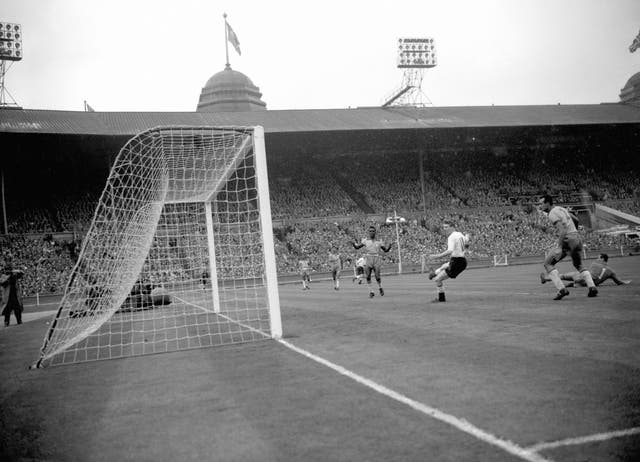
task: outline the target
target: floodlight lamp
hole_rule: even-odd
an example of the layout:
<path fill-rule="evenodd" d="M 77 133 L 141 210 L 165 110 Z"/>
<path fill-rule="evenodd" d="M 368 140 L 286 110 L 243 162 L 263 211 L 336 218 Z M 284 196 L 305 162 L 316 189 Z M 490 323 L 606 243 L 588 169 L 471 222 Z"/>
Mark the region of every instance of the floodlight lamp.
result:
<path fill-rule="evenodd" d="M 398 62 L 397 67 L 402 68 L 429 68 L 436 66 L 435 55 L 434 38 L 400 38 L 398 42 Z"/>
<path fill-rule="evenodd" d="M 0 59 L 2 60 L 17 61 L 22 59 L 21 43 L 22 37 L 21 30 L 21 26 L 18 24 L 4 22 L 0 22 Z"/>

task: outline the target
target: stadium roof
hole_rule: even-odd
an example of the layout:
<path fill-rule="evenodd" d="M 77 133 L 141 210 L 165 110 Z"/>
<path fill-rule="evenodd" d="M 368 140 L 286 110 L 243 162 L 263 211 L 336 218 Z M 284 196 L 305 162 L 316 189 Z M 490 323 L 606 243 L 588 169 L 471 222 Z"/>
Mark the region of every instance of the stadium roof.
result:
<path fill-rule="evenodd" d="M 549 126 L 560 126 L 626 124 L 640 124 L 640 107 L 616 103 L 594 105 L 497 106 L 451 107 L 428 107 L 422 108 L 406 107 L 338 109 L 278 110 L 246 112 L 91 112 L 18 109 L 0 109 L 0 133 L 132 136 L 146 129 L 162 125 L 263 126 L 266 133 L 334 132 L 341 131 L 448 128 Z"/>

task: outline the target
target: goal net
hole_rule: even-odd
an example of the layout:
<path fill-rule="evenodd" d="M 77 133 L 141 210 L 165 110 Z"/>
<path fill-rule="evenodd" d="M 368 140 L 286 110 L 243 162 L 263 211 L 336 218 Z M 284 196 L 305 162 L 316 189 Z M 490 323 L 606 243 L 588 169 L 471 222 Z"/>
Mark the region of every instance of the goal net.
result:
<path fill-rule="evenodd" d="M 36 366 L 60 364 L 131 356 L 277 338 L 282 336 L 263 132 L 263 128 L 157 127 L 141 133 L 126 143 L 115 160 L 57 313 L 48 330 Z"/>

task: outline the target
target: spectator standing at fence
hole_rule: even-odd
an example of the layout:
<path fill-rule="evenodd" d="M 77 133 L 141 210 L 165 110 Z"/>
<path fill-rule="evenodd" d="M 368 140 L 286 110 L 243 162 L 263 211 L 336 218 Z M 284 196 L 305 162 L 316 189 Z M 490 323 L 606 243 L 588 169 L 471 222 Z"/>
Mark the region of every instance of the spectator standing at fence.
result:
<path fill-rule="evenodd" d="M 210 277 L 209 273 L 207 269 L 203 269 L 202 273 L 201 274 L 201 278 L 202 290 L 206 290 L 208 282 Z"/>
<path fill-rule="evenodd" d="M 584 280 L 588 288 L 588 297 L 595 297 L 598 293 L 591 274 L 588 270 L 584 268 L 582 260 L 582 251 L 583 247 L 581 238 L 576 227 L 577 218 L 573 215 L 565 208 L 553 204 L 553 198 L 549 195 L 544 195 L 540 200 L 540 207 L 554 226 L 558 234 L 558 249 L 554 252 L 550 253 L 545 259 L 544 266 L 548 276 L 558 290 L 554 300 L 559 300 L 570 294 L 564 284 L 555 265 L 570 254 L 574 266 Z"/>
<path fill-rule="evenodd" d="M 23 307 L 19 281 L 23 275 L 23 271 L 14 269 L 11 262 L 8 260 L 0 277 L 0 303 L 2 307 L 2 313 L 4 317 L 4 323 L 7 328 L 10 324 L 11 311 L 15 316 L 17 324 L 21 324 Z"/>

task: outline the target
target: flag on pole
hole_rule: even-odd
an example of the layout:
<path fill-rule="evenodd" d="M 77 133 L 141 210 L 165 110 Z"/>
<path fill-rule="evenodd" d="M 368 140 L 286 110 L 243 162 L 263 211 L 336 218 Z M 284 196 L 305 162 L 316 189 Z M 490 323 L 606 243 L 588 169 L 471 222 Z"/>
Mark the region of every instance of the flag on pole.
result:
<path fill-rule="evenodd" d="M 225 21 L 225 22 L 227 30 L 227 37 L 228 41 L 232 44 L 239 56 L 240 54 L 241 56 L 240 43 L 238 39 L 237 36 L 230 25 Z"/>
<path fill-rule="evenodd" d="M 85 112 L 95 112 L 95 111 L 85 100 L 84 102 L 85 108 Z"/>
<path fill-rule="evenodd" d="M 632 43 L 629 47 L 629 51 L 632 53 L 636 51 L 639 47 L 640 49 L 640 31 L 637 36 L 634 39 Z"/>

